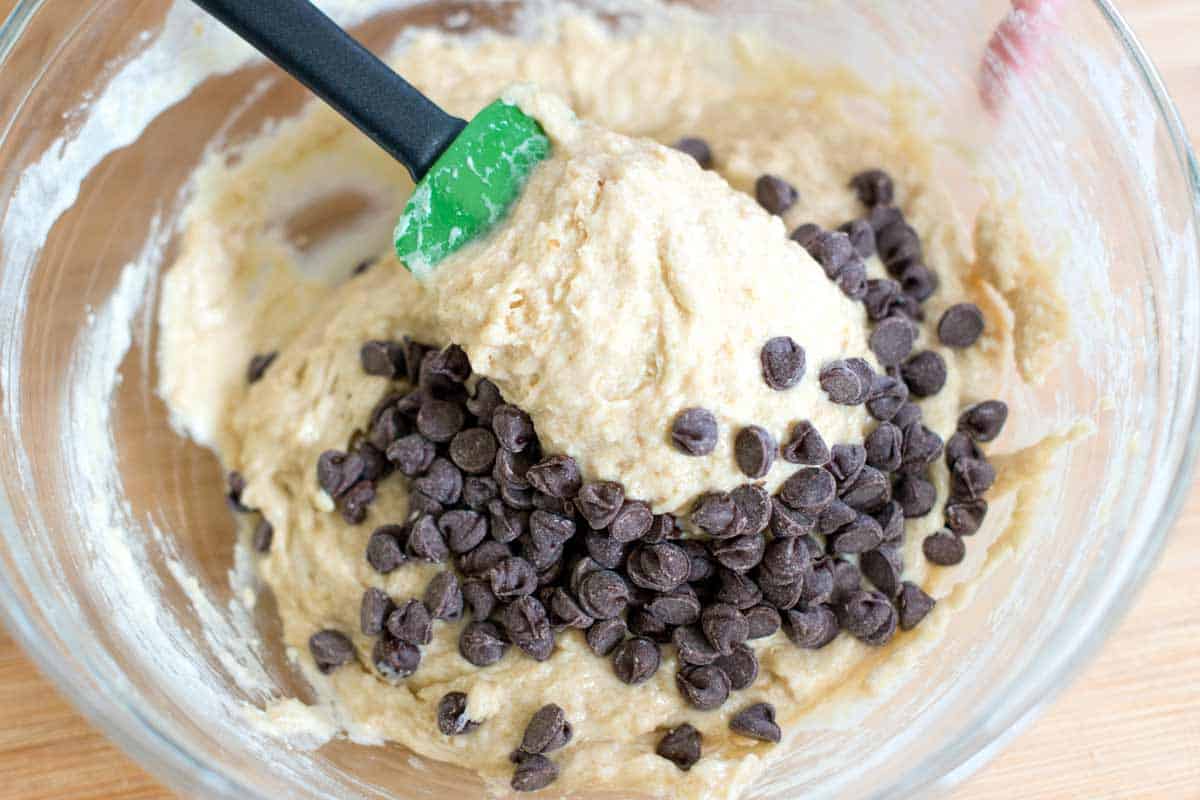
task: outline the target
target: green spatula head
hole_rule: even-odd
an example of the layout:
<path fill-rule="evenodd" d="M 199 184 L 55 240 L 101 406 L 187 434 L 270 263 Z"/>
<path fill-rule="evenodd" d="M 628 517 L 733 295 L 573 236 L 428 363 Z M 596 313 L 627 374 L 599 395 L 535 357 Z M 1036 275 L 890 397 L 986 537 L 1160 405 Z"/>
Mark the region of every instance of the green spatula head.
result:
<path fill-rule="evenodd" d="M 395 246 L 399 258 L 418 279 L 427 277 L 442 260 L 469 242 L 482 235 L 503 218 L 519 195 L 534 167 L 550 155 L 550 142 L 540 124 L 512 104 L 499 100 L 481 111 L 442 155 L 416 187 L 395 229 Z"/>

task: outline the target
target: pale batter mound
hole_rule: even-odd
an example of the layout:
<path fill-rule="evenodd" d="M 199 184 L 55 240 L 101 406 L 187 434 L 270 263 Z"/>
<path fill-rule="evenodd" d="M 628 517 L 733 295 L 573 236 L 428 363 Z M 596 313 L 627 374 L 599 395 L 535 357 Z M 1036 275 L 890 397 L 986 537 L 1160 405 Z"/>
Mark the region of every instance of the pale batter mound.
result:
<path fill-rule="evenodd" d="M 968 568 L 934 569 L 921 554 L 921 541 L 940 524 L 949 475 L 941 460 L 931 469 L 940 499 L 932 514 L 908 523 L 904 575 L 942 601 L 921 627 L 875 650 L 844 634 L 820 651 L 799 650 L 782 633 L 750 643 L 760 659 L 760 679 L 715 712 L 697 712 L 675 690 L 675 649 L 666 646 L 657 675 L 635 688 L 618 682 L 609 660 L 592 655 L 578 630 L 558 635 L 555 656 L 540 664 L 512 648 L 499 664 L 478 670 L 457 652 L 461 623 L 438 623 L 416 673 L 393 687 L 370 669 L 371 640 L 359 633 L 359 602 L 367 586 L 381 587 L 398 601 L 418 596 L 442 566 L 410 563 L 385 577 L 373 571 L 362 554 L 374 526 L 405 520 L 405 485 L 400 475 L 384 481 L 365 525 L 348 525 L 317 486 L 315 466 L 322 451 L 343 448 L 380 398 L 387 381 L 363 374 L 358 353 L 363 341 L 409 336 L 436 344 L 458 343 L 508 399 L 530 412 L 548 451 L 572 454 L 589 480 L 617 480 L 660 512 L 685 512 L 698 493 L 745 483 L 732 457 L 733 434 L 744 425 L 761 424 L 782 440 L 793 421 L 811 419 L 829 442 L 860 441 L 873 424 L 863 409 L 832 405 L 816 383 L 820 365 L 837 358 L 870 356 L 863 307 L 845 297 L 787 232 L 804 221 L 834 227 L 863 213 L 846 182 L 863 169 L 881 166 L 896 177 L 899 204 L 924 241 L 927 259 L 942 280 L 917 347 L 938 349 L 949 364 L 950 381 L 936 397 L 921 402 L 926 424 L 947 439 L 963 406 L 1008 394 L 1017 381 L 1036 379 L 1065 333 L 1066 319 L 1049 270 L 1005 211 L 989 210 L 972 240 L 937 182 L 931 151 L 907 106 L 874 96 L 844 75 L 810 71 L 758 38 L 727 37 L 670 21 L 618 36 L 591 19 L 571 17 L 530 40 L 492 36 L 468 43 L 438 34 L 422 35 L 397 58 L 398 69 L 450 110 L 468 117 L 514 83 L 536 82 L 542 93 L 520 95 L 553 138 L 553 157 L 537 169 L 509 219 L 494 234 L 451 257 L 427 286 L 418 285 L 388 251 L 387 227 L 412 189 L 401 168 L 325 108 L 316 105 L 247 146 L 235 162 L 217 156 L 199 172 L 179 258 L 163 281 L 160 388 L 180 425 L 246 477 L 243 499 L 274 526 L 274 540 L 258 571 L 277 599 L 286 642 L 319 691 L 340 707 L 360 735 L 398 742 L 427 757 L 465 765 L 505 788 L 513 770 L 508 758 L 535 709 L 556 702 L 575 728 L 572 742 L 552 755 L 561 773 L 552 791 L 609 788 L 665 796 L 735 797 L 788 748 L 788 737 L 817 705 L 878 686 L 880 672 L 910 670 L 941 633 Z M 312 246 L 288 225 L 324 198 L 351 194 L 369 207 L 363 223 Z M 772 336 L 790 336 L 807 349 L 808 374 L 794 390 L 774 392 L 761 379 L 758 350 Z M 674 413 L 689 405 L 713 409 L 722 428 L 717 450 L 705 459 L 685 456 L 672 447 L 668 433 Z M 941 348 L 931 328 L 946 307 L 966 299 L 985 309 L 988 330 L 981 345 L 964 352 Z M 352 634 L 362 661 L 322 677 L 313 668 L 307 638 L 326 627 Z M 729 717 L 758 700 L 775 704 L 786 741 L 772 746 L 730 734 Z M 685 721 L 703 732 L 703 758 L 687 773 L 653 752 L 663 733 Z M 749 194 L 762 173 L 781 175 L 800 188 L 801 200 L 782 220 L 763 211 Z M 437 702 L 449 691 L 465 692 L 479 729 L 458 738 L 440 735 L 434 722 Z M 716 171 L 706 173 L 689 157 L 656 143 L 703 135 L 716 151 Z M 1035 480 L 1055 441 L 1021 453 L 1022 476 L 1001 475 L 1004 494 Z M 244 366 L 253 354 L 277 350 L 280 354 L 260 382 L 247 386 Z M 842 106 L 848 96 L 873 103 L 886 117 L 865 126 Z M 971 546 L 1012 533 L 998 514 Z M 773 491 L 795 467 L 778 461 L 766 484 Z M 373 250 L 382 254 L 369 270 L 351 277 L 353 264 Z M 561 96 L 583 121 L 578 123 L 545 92 Z"/>

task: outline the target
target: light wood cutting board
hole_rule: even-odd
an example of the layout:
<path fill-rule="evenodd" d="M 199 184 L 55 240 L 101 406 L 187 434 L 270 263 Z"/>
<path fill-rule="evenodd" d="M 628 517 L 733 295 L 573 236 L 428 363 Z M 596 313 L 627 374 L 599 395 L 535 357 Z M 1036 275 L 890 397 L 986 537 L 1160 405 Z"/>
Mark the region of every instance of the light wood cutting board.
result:
<path fill-rule="evenodd" d="M 1081 677 L 1034 724 L 953 795 L 956 800 L 1038 800 L 1118 798 L 1200 798 L 1200 485 L 1196 487 L 1159 566 L 1120 628 Z M 9 637 L 0 630 L 0 800 L 164 800 L 172 796 L 78 715 L 33 668 Z M 1200 0 L 1121 0 L 1117 3 L 1159 67 L 1191 130 L 1200 130 Z M 0 0 L 0 13 L 6 15 L 14 0 Z"/>

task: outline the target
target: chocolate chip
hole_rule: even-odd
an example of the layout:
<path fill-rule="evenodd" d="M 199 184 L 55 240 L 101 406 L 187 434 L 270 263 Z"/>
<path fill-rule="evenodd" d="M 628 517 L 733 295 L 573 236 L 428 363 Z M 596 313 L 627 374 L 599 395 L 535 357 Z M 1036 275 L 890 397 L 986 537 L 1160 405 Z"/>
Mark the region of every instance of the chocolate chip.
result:
<path fill-rule="evenodd" d="M 525 730 L 519 749 L 525 754 L 542 754 L 555 751 L 566 745 L 572 737 L 573 732 L 562 708 L 555 704 L 547 704 L 534 713 Z"/>
<path fill-rule="evenodd" d="M 691 666 L 680 669 L 676 675 L 676 684 L 679 691 L 691 705 L 700 710 L 713 710 L 720 707 L 728 698 L 731 689 L 729 679 L 721 669 L 712 665 L 707 666 Z"/>
<path fill-rule="evenodd" d="M 499 490 L 498 485 L 495 480 L 489 477 L 469 476 L 464 479 L 461 501 L 471 510 L 482 513 L 488 509 L 490 503 L 497 498 Z"/>
<path fill-rule="evenodd" d="M 413 674 L 419 666 L 421 658 L 420 649 L 411 643 L 396 639 L 387 634 L 376 640 L 372 653 L 372 659 L 377 671 L 385 680 L 394 683 Z"/>
<path fill-rule="evenodd" d="M 536 598 L 529 596 L 519 598 L 501 609 L 498 615 L 498 620 L 503 627 L 512 643 L 528 655 L 539 661 L 546 661 L 553 652 L 554 641 L 545 609 Z"/>
<path fill-rule="evenodd" d="M 944 453 L 944 444 L 939 436 L 921 423 L 914 423 L 903 429 L 904 441 L 902 447 L 902 455 L 901 472 L 908 474 L 921 474 Z"/>
<path fill-rule="evenodd" d="M 477 512 L 466 510 L 450 510 L 441 515 L 436 523 L 451 552 L 461 554 L 471 551 L 486 538 L 488 531 L 487 519 Z"/>
<path fill-rule="evenodd" d="M 645 543 L 655 544 L 674 539 L 679 538 L 681 534 L 676 518 L 668 514 L 654 515 L 650 528 L 642 538 Z"/>
<path fill-rule="evenodd" d="M 875 234 L 874 230 L 867 219 L 858 219 L 847 222 L 838 229 L 849 237 L 856 252 L 864 260 L 876 254 Z"/>
<path fill-rule="evenodd" d="M 920 407 L 914 403 L 908 402 L 904 402 L 890 421 L 903 431 L 910 425 L 915 422 L 920 422 L 923 416 Z"/>
<path fill-rule="evenodd" d="M 521 552 L 523 556 L 534 568 L 539 573 L 550 569 L 555 564 L 560 561 L 563 555 L 563 546 L 546 537 L 536 537 L 530 536 L 521 541 Z"/>
<path fill-rule="evenodd" d="M 810 256 L 820 265 L 828 278 L 834 280 L 845 265 L 852 259 L 857 257 L 852 243 L 845 233 L 821 231 L 805 247 Z"/>
<path fill-rule="evenodd" d="M 638 637 L 623 641 L 614 651 L 612 657 L 614 670 L 619 680 L 630 685 L 640 684 L 650 679 L 658 669 L 660 662 L 660 655 L 658 646 L 648 638 Z"/>
<path fill-rule="evenodd" d="M 622 544 L 626 544 L 642 538 L 649 530 L 654 520 L 654 516 L 648 505 L 639 501 L 626 500 L 612 521 L 609 526 L 609 533 L 613 540 Z"/>
<path fill-rule="evenodd" d="M 534 489 L 555 498 L 562 499 L 572 499 L 579 491 L 582 485 L 582 479 L 578 463 L 572 458 L 560 454 L 546 458 L 528 469 L 526 477 Z"/>
<path fill-rule="evenodd" d="M 454 464 L 465 472 L 473 474 L 485 474 L 491 471 L 498 448 L 494 435 L 484 428 L 472 428 L 457 433 L 451 441 L 449 455 Z"/>
<path fill-rule="evenodd" d="M 436 448 L 434 444 L 419 433 L 412 433 L 397 440 L 387 447 L 386 453 L 388 460 L 394 464 L 397 470 L 406 476 L 412 478 L 422 475 L 428 470 L 436 455 Z"/>
<path fill-rule="evenodd" d="M 466 574 L 472 576 L 483 576 L 495 565 L 512 554 L 509 548 L 506 544 L 488 540 L 482 543 L 476 548 L 461 558 L 459 565 L 461 570 Z"/>
<path fill-rule="evenodd" d="M 629 557 L 626 567 L 627 576 L 636 585 L 656 592 L 669 592 L 686 581 L 690 571 L 691 563 L 687 553 L 677 545 L 667 542 L 638 547 Z"/>
<path fill-rule="evenodd" d="M 988 504 L 982 497 L 973 499 L 950 499 L 945 508 L 945 516 L 947 527 L 954 533 L 960 536 L 972 535 L 980 529 L 988 510 Z"/>
<path fill-rule="evenodd" d="M 520 510 L 528 510 L 534 508 L 533 497 L 534 493 L 532 489 L 522 489 L 508 483 L 499 482 L 500 492 L 500 498 L 504 504 L 513 509 Z"/>
<path fill-rule="evenodd" d="M 251 545 L 254 550 L 261 554 L 269 553 L 271 547 L 274 531 L 272 524 L 265 518 L 261 518 L 257 524 L 251 538 Z"/>
<path fill-rule="evenodd" d="M 660 741 L 656 747 L 656 754 L 672 762 L 681 770 L 686 772 L 701 759 L 701 733 L 687 722 L 678 727 L 671 729 Z"/>
<path fill-rule="evenodd" d="M 1006 422 L 1008 413 L 1007 405 L 1001 401 L 992 400 L 975 404 L 967 408 L 961 415 L 958 422 L 958 430 L 967 434 L 976 442 L 991 442 L 1000 435 Z"/>
<path fill-rule="evenodd" d="M 818 514 L 832 503 L 837 494 L 836 480 L 830 472 L 820 467 L 805 467 L 793 474 L 780 488 L 779 497 L 788 507 L 809 515 Z"/>
<path fill-rule="evenodd" d="M 437 712 L 437 724 L 440 732 L 447 736 L 461 735 L 472 731 L 479 727 L 479 723 L 471 720 L 467 713 L 468 696 L 461 692 L 450 692 L 443 696 L 438 705 Z"/>
<path fill-rule="evenodd" d="M 888 422 L 883 422 L 865 439 L 866 463 L 882 472 L 894 472 L 900 468 L 902 461 L 903 434 L 899 428 Z"/>
<path fill-rule="evenodd" d="M 882 230 L 895 223 L 903 221 L 904 218 L 902 212 L 897 208 L 889 204 L 881 204 L 871 208 L 867 218 L 876 232 L 877 237 Z"/>
<path fill-rule="evenodd" d="M 680 661 L 685 664 L 696 665 L 706 665 L 714 663 L 720 655 L 711 645 L 699 627 L 694 624 L 679 626 L 672 632 L 671 641 L 676 646 Z"/>
<path fill-rule="evenodd" d="M 508 646 L 504 641 L 497 626 L 487 621 L 473 621 L 464 627 L 460 636 L 459 645 L 460 654 L 471 664 L 478 667 L 486 667 L 498 662 L 504 655 Z"/>
<path fill-rule="evenodd" d="M 919 302 L 923 302 L 933 295 L 939 285 L 938 276 L 926 266 L 919 263 L 914 263 L 905 268 L 899 277 L 900 283 L 904 293 Z"/>
<path fill-rule="evenodd" d="M 605 569 L 615 569 L 624 561 L 626 545 L 617 541 L 610 536 L 602 532 L 588 530 L 584 536 L 584 545 L 589 555 L 597 564 Z"/>
<path fill-rule="evenodd" d="M 845 361 L 834 361 L 823 367 L 820 373 L 819 380 L 822 389 L 833 403 L 843 405 L 856 405 L 862 402 L 863 389 L 858 373 Z"/>
<path fill-rule="evenodd" d="M 558 768 L 551 760 L 541 754 L 522 755 L 510 784 L 513 790 L 519 792 L 531 792 L 540 790 L 552 784 L 558 778 Z"/>
<path fill-rule="evenodd" d="M 611 619 L 620 615 L 625 608 L 630 598 L 630 590 L 624 579 L 612 570 L 602 569 L 589 573 L 582 581 L 579 588 L 579 602 L 582 609 L 591 616 L 599 620 Z"/>
<path fill-rule="evenodd" d="M 593 572 L 600 570 L 605 568 L 589 556 L 581 556 L 575 560 L 571 567 L 567 580 L 567 584 L 570 590 L 574 595 L 578 596 L 581 588 L 583 579 Z"/>
<path fill-rule="evenodd" d="M 909 474 L 901 477 L 894 488 L 894 497 L 901 506 L 906 518 L 918 518 L 927 515 L 932 509 L 936 501 L 937 495 L 936 489 L 930 481 L 918 475 Z"/>
<path fill-rule="evenodd" d="M 806 649 L 821 649 L 835 639 L 839 630 L 836 615 L 824 604 L 785 611 L 782 615 L 782 626 L 785 633 L 796 646 Z"/>
<path fill-rule="evenodd" d="M 397 411 L 415 424 L 416 416 L 424 402 L 428 397 L 426 392 L 419 390 L 415 390 L 401 396 L 390 403 Z M 385 398 L 381 403 L 386 401 L 391 397 L 389 394 L 389 398 Z"/>
<path fill-rule="evenodd" d="M 477 382 L 474 395 L 466 403 L 467 410 L 476 417 L 480 425 L 491 427 L 494 413 L 503 402 L 500 391 L 496 385 L 485 377 Z"/>
<path fill-rule="evenodd" d="M 948 466 L 952 467 L 954 463 L 963 458 L 983 459 L 984 455 L 982 451 L 971 437 L 960 430 L 951 436 L 945 446 L 945 458 Z"/>
<path fill-rule="evenodd" d="M 874 586 L 887 596 L 894 597 L 900 588 L 900 579 L 903 569 L 902 553 L 898 547 L 883 545 L 878 548 L 862 554 L 860 558 L 860 565 L 862 573 Z"/>
<path fill-rule="evenodd" d="M 830 596 L 830 603 L 839 604 L 860 588 L 862 578 L 862 574 L 858 567 L 851 562 L 836 558 L 833 562 L 832 574 L 833 578 L 833 589 Z"/>
<path fill-rule="evenodd" d="M 417 417 L 417 427 L 419 432 L 428 439 L 434 442 L 443 443 L 451 441 L 462 428 L 465 421 L 465 416 L 461 407 L 457 404 L 441 400 L 429 399 L 422 405 Z"/>
<path fill-rule="evenodd" d="M 951 497 L 956 500 L 980 498 L 994 484 L 996 477 L 995 469 L 985 460 L 967 458 L 958 460 L 951 469 Z"/>
<path fill-rule="evenodd" d="M 731 719 L 729 724 L 732 731 L 746 737 L 773 743 L 781 742 L 782 732 L 775 719 L 775 711 L 774 706 L 768 703 L 757 703 L 741 711 Z"/>
<path fill-rule="evenodd" d="M 583 484 L 575 500 L 576 508 L 592 528 L 598 530 L 608 527 L 622 507 L 625 496 L 624 487 L 619 483 L 603 481 Z"/>
<path fill-rule="evenodd" d="M 387 631 L 396 639 L 417 645 L 428 644 L 432 638 L 432 618 L 427 607 L 419 600 L 411 599 L 395 609 L 388 617 L 386 623 Z"/>
<path fill-rule="evenodd" d="M 395 570 L 407 560 L 403 549 L 407 538 L 407 533 L 403 527 L 398 525 L 387 525 L 376 529 L 370 536 L 366 550 L 366 559 L 373 569 L 382 574 L 387 574 Z"/>
<path fill-rule="evenodd" d="M 396 440 L 412 432 L 410 422 L 394 407 L 387 407 L 371 422 L 368 438 L 369 443 L 380 452 L 385 452 Z"/>
<path fill-rule="evenodd" d="M 687 555 L 689 560 L 689 570 L 687 580 L 690 584 L 706 580 L 714 573 L 716 566 L 705 547 L 699 540 L 691 539 L 679 541 L 679 545 Z"/>
<path fill-rule="evenodd" d="M 867 281 L 866 290 L 862 299 L 865 308 L 870 319 L 875 322 L 879 322 L 891 316 L 903 290 L 898 282 L 887 279 L 872 279 Z"/>
<path fill-rule="evenodd" d="M 763 602 L 779 610 L 784 610 L 794 607 L 801 601 L 806 583 L 802 579 L 790 582 L 772 582 L 765 580 L 760 576 L 759 586 L 762 592 Z"/>
<path fill-rule="evenodd" d="M 805 349 L 789 337 L 783 336 L 770 339 L 763 347 L 760 353 L 760 362 L 764 380 L 771 389 L 782 391 L 796 386 L 804 376 L 806 367 Z"/>
<path fill-rule="evenodd" d="M 446 544 L 438 527 L 432 516 L 423 515 L 414 522 L 408 538 L 407 544 L 408 556 L 434 563 L 440 563 L 446 561 L 450 554 Z"/>
<path fill-rule="evenodd" d="M 922 549 L 926 559 L 932 563 L 942 566 L 953 566 L 961 563 L 965 555 L 965 546 L 961 538 L 947 530 L 943 529 L 932 534 L 925 539 L 922 545 Z"/>
<path fill-rule="evenodd" d="M 247 382 L 251 384 L 258 382 L 264 375 L 267 370 L 278 356 L 278 352 L 274 351 L 266 354 L 257 354 L 250 359 L 247 369 L 246 376 Z"/>
<path fill-rule="evenodd" d="M 865 643 L 874 646 L 881 646 L 887 643 L 894 635 L 897 625 L 897 611 L 887 597 L 880 592 L 868 591 L 860 591 L 849 598 L 839 608 L 839 622 L 846 631 Z"/>
<path fill-rule="evenodd" d="M 522 453 L 535 439 L 534 426 L 529 416 L 522 410 L 514 406 L 505 404 L 498 407 L 494 410 L 492 421 L 492 427 L 500 446 L 505 450 L 511 453 Z"/>
<path fill-rule="evenodd" d="M 768 637 L 778 631 L 781 625 L 780 613 L 768 605 L 760 605 L 743 612 L 749 627 L 749 640 Z"/>
<path fill-rule="evenodd" d="M 872 467 L 865 466 L 853 483 L 848 486 L 842 491 L 840 499 L 849 506 L 857 511 L 870 513 L 878 510 L 891 500 L 892 487 L 887 475 Z"/>
<path fill-rule="evenodd" d="M 783 179 L 775 175 L 765 174 L 758 179 L 755 186 L 755 195 L 758 203 L 771 214 L 782 216 L 799 201 L 799 194 L 795 187 Z"/>
<path fill-rule="evenodd" d="M 760 579 L 778 584 L 789 583 L 801 580 L 809 566 L 811 559 L 807 548 L 800 536 L 789 538 L 776 538 L 765 548 L 760 571 Z"/>
<path fill-rule="evenodd" d="M 455 621 L 461 618 L 463 613 L 465 598 L 457 576 L 453 572 L 446 570 L 433 577 L 427 586 L 424 595 L 424 602 L 432 618 L 450 621 Z"/>
<path fill-rule="evenodd" d="M 620 617 L 598 621 L 587 630 L 586 639 L 589 647 L 595 655 L 602 657 L 608 656 L 625 638 L 627 631 L 626 623 Z"/>
<path fill-rule="evenodd" d="M 666 625 L 674 626 L 691 624 L 700 618 L 700 602 L 696 596 L 696 592 L 689 585 L 685 584 L 673 591 L 660 594 L 645 605 L 645 611 Z"/>
<path fill-rule="evenodd" d="M 740 609 L 747 609 L 759 604 L 764 596 L 761 589 L 750 577 L 718 566 L 717 571 L 718 586 L 716 594 L 716 599 Z"/>
<path fill-rule="evenodd" d="M 739 467 L 744 474 L 753 479 L 763 478 L 768 474 L 773 464 L 776 453 L 777 444 L 768 431 L 758 426 L 749 426 L 741 430 L 737 435 L 735 441 L 735 458 Z"/>
<path fill-rule="evenodd" d="M 486 620 L 494 611 L 498 603 L 491 591 L 489 583 L 479 579 L 471 579 L 464 582 L 461 587 L 465 605 L 476 620 Z"/>
<path fill-rule="evenodd" d="M 517 539 L 527 531 L 530 517 L 529 513 L 508 508 L 501 500 L 494 500 L 488 503 L 491 537 L 500 543 L 508 543 Z"/>
<path fill-rule="evenodd" d="M 919 260 L 922 256 L 922 249 L 919 235 L 912 226 L 901 220 L 898 220 L 877 231 L 877 248 L 882 261 L 891 269 L 900 264 Z"/>
<path fill-rule="evenodd" d="M 983 335 L 983 313 L 975 303 L 960 303 L 947 309 L 938 323 L 938 337 L 946 347 L 969 347 L 979 341 L 979 337 Z"/>
<path fill-rule="evenodd" d="M 542 601 L 549 611 L 553 623 L 558 626 L 587 630 L 592 626 L 595 620 L 584 612 L 565 589 L 556 586 L 552 588 L 548 594 L 548 600 Z"/>
<path fill-rule="evenodd" d="M 319 486 L 332 498 L 337 499 L 345 494 L 362 478 L 365 465 L 360 456 L 347 454 L 341 451 L 331 450 L 324 452 L 319 456 L 317 466 L 317 477 Z M 236 486 L 232 476 L 236 475 L 244 489 L 244 481 L 238 473 L 230 473 L 230 498 L 240 505 L 241 490 Z"/>
<path fill-rule="evenodd" d="M 739 691 L 750 687 L 758 677 L 759 667 L 758 660 L 753 650 L 744 644 L 739 644 L 734 647 L 730 654 L 719 657 L 714 664 L 723 671 L 729 679 L 732 690 Z"/>
<path fill-rule="evenodd" d="M 406 376 L 406 366 L 404 360 L 404 346 L 401 342 L 373 340 L 363 344 L 360 350 L 360 360 L 364 372 L 369 375 L 392 379 Z"/>
<path fill-rule="evenodd" d="M 690 515 L 692 524 L 704 531 L 713 535 L 722 535 L 732 526 L 737 512 L 737 508 L 730 495 L 722 493 L 709 493 L 699 498 Z"/>
<path fill-rule="evenodd" d="M 918 397 L 931 397 L 941 391 L 946 384 L 946 360 L 932 350 L 924 350 L 906 361 L 900 369 L 900 373 L 908 387 L 909 391 Z"/>
<path fill-rule="evenodd" d="M 892 501 L 873 514 L 882 527 L 884 542 L 901 544 L 905 533 L 905 521 L 902 509 L 898 503 Z"/>
<path fill-rule="evenodd" d="M 872 517 L 865 514 L 858 514 L 854 520 L 829 537 L 829 546 L 832 553 L 839 555 L 859 554 L 875 548 L 883 542 L 883 531 L 879 523 Z"/>
<path fill-rule="evenodd" d="M 902 630 L 909 631 L 916 627 L 925 618 L 935 605 L 935 601 L 918 586 L 910 582 L 904 582 L 899 594 L 897 602 L 899 613 L 899 624 Z"/>
<path fill-rule="evenodd" d="M 883 421 L 894 420 L 896 416 L 908 401 L 908 386 L 901 380 L 890 375 L 877 375 L 871 382 L 871 390 L 866 400 L 866 409 L 871 416 Z"/>
<path fill-rule="evenodd" d="M 821 227 L 812 223 L 805 223 L 793 230 L 789 237 L 790 239 L 806 249 L 815 239 L 819 235 L 823 232 Z"/>
<path fill-rule="evenodd" d="M 867 455 L 865 447 L 855 444 L 838 444 L 832 448 L 830 461 L 826 468 L 834 477 L 840 490 L 856 480 L 866 463 Z"/>
<path fill-rule="evenodd" d="M 462 472 L 447 459 L 439 457 L 434 459 L 425 475 L 412 481 L 412 487 L 444 505 L 452 505 L 460 500 L 463 484 Z"/>
<path fill-rule="evenodd" d="M 844 265 L 838 273 L 835 280 L 838 287 L 847 298 L 858 301 L 865 298 L 867 291 L 867 272 L 865 263 L 856 255 Z"/>
<path fill-rule="evenodd" d="M 339 508 L 342 518 L 349 524 L 356 525 L 365 521 L 369 505 L 374 501 L 376 496 L 374 482 L 365 479 L 354 485 L 341 499 Z"/>
<path fill-rule="evenodd" d="M 853 521 L 857 516 L 858 512 L 840 499 L 835 501 L 819 515 L 817 522 L 817 531 L 826 535 L 831 534 Z"/>
<path fill-rule="evenodd" d="M 353 643 L 346 635 L 337 630 L 327 629 L 314 634 L 309 639 L 309 649 L 318 670 L 324 674 L 328 674 L 337 668 L 354 660 L 356 653 Z"/>
<path fill-rule="evenodd" d="M 718 437 L 718 424 L 715 416 L 709 411 L 703 408 L 693 407 L 680 412 L 676 417 L 672 425 L 671 436 L 676 448 L 685 454 L 693 456 L 705 456 L 711 454 L 715 449 Z"/>
<path fill-rule="evenodd" d="M 519 597 L 533 594 L 537 587 L 537 573 L 531 564 L 522 558 L 510 557 L 501 561 L 490 570 L 487 575 L 493 595 L 501 601 L 505 602 L 513 600 Z"/>
<path fill-rule="evenodd" d="M 735 645 L 746 641 L 749 635 L 749 626 L 745 618 L 736 607 L 728 603 L 719 602 L 705 608 L 701 614 L 701 628 L 712 645 L 721 655 L 729 654 Z"/>
<path fill-rule="evenodd" d="M 576 530 L 576 525 L 573 519 L 543 510 L 536 510 L 530 515 L 529 522 L 530 535 L 533 541 L 544 547 L 560 548 L 575 536 Z"/>
<path fill-rule="evenodd" d="M 869 339 L 869 346 L 882 366 L 898 366 L 911 352 L 916 340 L 917 331 L 913 324 L 905 318 L 893 316 L 884 320 L 876 326 Z"/>
<path fill-rule="evenodd" d="M 813 555 L 812 560 L 812 568 L 804 578 L 804 584 L 800 593 L 800 599 L 806 607 L 833 601 L 834 582 L 833 584 L 834 560 L 826 555 Z"/>
<path fill-rule="evenodd" d="M 378 636 L 383 630 L 386 621 L 394 609 L 393 602 L 387 593 L 380 589 L 371 587 L 364 592 L 360 606 L 360 627 L 364 636 Z"/>
<path fill-rule="evenodd" d="M 830 457 L 830 451 L 817 429 L 809 421 L 801 421 L 793 425 L 789 438 L 782 446 L 781 453 L 784 460 L 791 463 L 818 466 L 827 463 Z"/>
<path fill-rule="evenodd" d="M 739 536 L 727 539 L 713 541 L 710 550 L 715 560 L 723 566 L 737 572 L 747 572 L 757 566 L 762 559 L 766 540 L 758 533 Z"/>
<path fill-rule="evenodd" d="M 683 137 L 672 146 L 677 150 L 690 156 L 695 159 L 702 169 L 709 170 L 714 167 L 714 158 L 712 150 L 708 142 L 702 138 L 692 137 Z"/>
<path fill-rule="evenodd" d="M 890 206 L 894 199 L 894 184 L 891 176 L 882 170 L 872 169 L 855 175 L 852 179 L 850 185 L 855 191 L 860 202 L 869 208 L 880 206 Z"/>

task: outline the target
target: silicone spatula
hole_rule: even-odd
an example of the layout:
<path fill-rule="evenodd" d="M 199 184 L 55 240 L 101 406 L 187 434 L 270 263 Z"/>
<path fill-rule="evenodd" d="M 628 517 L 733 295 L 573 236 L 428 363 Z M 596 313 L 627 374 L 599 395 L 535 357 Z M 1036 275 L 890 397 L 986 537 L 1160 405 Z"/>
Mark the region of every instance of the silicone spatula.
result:
<path fill-rule="evenodd" d="M 539 123 L 516 106 L 499 99 L 485 108 L 469 123 L 445 112 L 346 33 L 308 0 L 193 0 L 307 87 L 407 167 L 417 186 L 397 225 L 395 237 L 396 252 L 407 268 L 419 278 L 429 275 L 441 260 L 491 228 L 507 213 L 534 167 L 550 154 L 550 142 Z"/>

